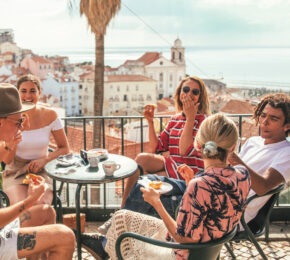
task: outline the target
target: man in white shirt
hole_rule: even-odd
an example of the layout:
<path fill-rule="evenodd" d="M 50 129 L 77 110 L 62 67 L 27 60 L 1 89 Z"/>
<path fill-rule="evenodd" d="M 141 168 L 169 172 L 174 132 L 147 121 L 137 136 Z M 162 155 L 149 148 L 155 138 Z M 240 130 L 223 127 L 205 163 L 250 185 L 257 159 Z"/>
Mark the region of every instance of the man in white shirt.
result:
<path fill-rule="evenodd" d="M 41 255 L 46 258 L 48 255 L 50 259 L 60 259 L 67 260 L 72 259 L 75 243 L 74 233 L 64 225 L 51 224 L 34 227 L 29 227 L 29 220 L 27 220 L 27 216 L 35 215 L 35 217 L 41 218 L 42 209 L 36 211 L 32 214 L 33 209 L 42 206 L 34 206 L 35 204 L 43 194 L 45 190 L 45 183 L 43 177 L 38 185 L 30 181 L 28 195 L 24 200 L 5 208 L 0 208 L 0 260 L 15 260 L 19 258 L 36 259 Z M 34 107 L 34 105 L 22 105 L 18 91 L 12 84 L 0 83 L 0 141 L 1 145 L 0 156 L 1 161 L 6 149 L 5 142 L 9 142 L 16 138 L 21 138 L 21 132 L 23 120 L 21 113 Z"/>
<path fill-rule="evenodd" d="M 260 126 L 261 136 L 252 137 L 248 139 L 242 148 L 239 155 L 233 154 L 229 160 L 232 165 L 242 164 L 248 168 L 251 179 L 251 189 L 249 196 L 255 194 L 262 195 L 282 184 L 290 181 L 290 142 L 285 139 L 290 130 L 290 97 L 284 94 L 272 94 L 265 97 L 256 107 L 253 117 Z M 247 223 L 256 216 L 260 208 L 266 203 L 270 196 L 266 196 L 252 201 L 247 207 L 245 213 L 245 219 Z"/>

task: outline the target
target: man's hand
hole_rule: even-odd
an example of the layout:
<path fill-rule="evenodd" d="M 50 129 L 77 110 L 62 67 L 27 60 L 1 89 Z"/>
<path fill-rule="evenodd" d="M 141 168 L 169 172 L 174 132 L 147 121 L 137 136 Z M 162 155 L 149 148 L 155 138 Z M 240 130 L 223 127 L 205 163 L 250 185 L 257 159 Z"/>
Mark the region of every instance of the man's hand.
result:
<path fill-rule="evenodd" d="M 140 189 L 143 193 L 143 195 L 144 201 L 148 202 L 150 204 L 154 207 L 159 203 L 161 203 L 160 198 L 160 193 L 155 190 L 154 189 L 150 187 L 146 189 L 146 188 L 141 187 Z"/>
<path fill-rule="evenodd" d="M 28 195 L 29 196 L 36 202 L 37 201 L 41 198 L 44 193 L 46 189 L 46 186 L 44 178 L 40 176 L 38 176 L 38 183 L 35 182 L 31 179 L 29 180 Z"/>
<path fill-rule="evenodd" d="M 185 180 L 186 181 L 186 185 L 188 185 L 189 181 L 193 178 L 195 174 L 193 170 L 188 166 L 184 164 L 179 166 L 178 166 L 177 170 Z"/>
<path fill-rule="evenodd" d="M 235 152 L 231 153 L 230 153 L 228 157 L 228 161 L 231 165 L 236 166 L 234 165 L 238 165 L 240 164 L 245 165 L 244 163 L 240 158 Z"/>

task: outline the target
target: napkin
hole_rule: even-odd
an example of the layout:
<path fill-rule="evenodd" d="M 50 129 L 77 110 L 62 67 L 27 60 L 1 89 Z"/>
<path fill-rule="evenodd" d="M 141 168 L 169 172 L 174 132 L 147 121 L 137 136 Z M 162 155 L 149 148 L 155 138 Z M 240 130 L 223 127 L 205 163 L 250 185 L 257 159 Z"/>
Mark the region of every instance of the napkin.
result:
<path fill-rule="evenodd" d="M 58 168 L 55 172 L 55 174 L 65 175 L 76 172 L 76 170 L 72 168 L 69 169 L 65 168 L 60 168 L 59 170 Z"/>

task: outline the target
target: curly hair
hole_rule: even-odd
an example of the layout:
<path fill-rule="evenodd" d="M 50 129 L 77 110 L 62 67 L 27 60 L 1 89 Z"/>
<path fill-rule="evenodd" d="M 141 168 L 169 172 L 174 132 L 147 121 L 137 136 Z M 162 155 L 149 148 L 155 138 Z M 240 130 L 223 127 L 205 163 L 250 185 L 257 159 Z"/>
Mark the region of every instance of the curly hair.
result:
<path fill-rule="evenodd" d="M 19 90 L 20 87 L 22 83 L 26 82 L 30 82 L 34 83 L 34 85 L 38 88 L 39 92 L 41 90 L 41 86 L 40 81 L 37 76 L 35 76 L 31 74 L 26 74 L 28 75 L 24 75 L 19 78 L 16 85 L 17 89 Z"/>
<path fill-rule="evenodd" d="M 183 83 L 189 80 L 196 81 L 194 82 L 198 83 L 200 90 L 200 96 L 198 101 L 200 104 L 198 110 L 199 113 L 210 116 L 209 115 L 211 114 L 210 110 L 208 94 L 206 87 L 203 81 L 199 78 L 195 76 L 190 76 L 183 79 L 182 79 L 177 88 L 174 96 L 176 109 L 179 111 L 182 111 L 183 105 L 180 99 L 180 95 Z"/>
<path fill-rule="evenodd" d="M 257 125 L 258 124 L 259 118 L 265 107 L 268 103 L 271 107 L 276 108 L 280 108 L 283 112 L 285 118 L 284 125 L 288 123 L 290 123 L 290 97 L 283 93 L 278 93 L 276 94 L 270 94 L 264 97 L 261 101 L 255 108 L 252 119 L 255 119 Z"/>

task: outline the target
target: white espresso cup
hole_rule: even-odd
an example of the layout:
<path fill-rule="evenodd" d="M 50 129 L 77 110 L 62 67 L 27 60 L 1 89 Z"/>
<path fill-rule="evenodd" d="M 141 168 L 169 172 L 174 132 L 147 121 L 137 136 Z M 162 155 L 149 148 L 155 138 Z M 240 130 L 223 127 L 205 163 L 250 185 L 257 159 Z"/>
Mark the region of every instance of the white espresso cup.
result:
<path fill-rule="evenodd" d="M 97 167 L 99 162 L 99 154 L 95 152 L 91 151 L 88 151 L 87 154 L 87 158 L 90 165 L 90 167 Z"/>
<path fill-rule="evenodd" d="M 117 162 L 111 161 L 104 161 L 102 165 L 106 176 L 113 176 L 114 172 L 115 171 L 119 169 L 120 169 L 121 165 L 116 163 Z"/>

